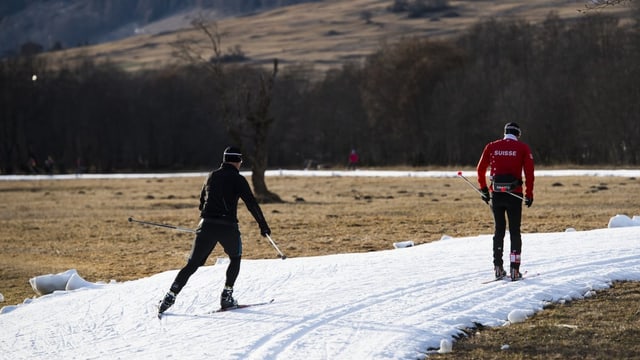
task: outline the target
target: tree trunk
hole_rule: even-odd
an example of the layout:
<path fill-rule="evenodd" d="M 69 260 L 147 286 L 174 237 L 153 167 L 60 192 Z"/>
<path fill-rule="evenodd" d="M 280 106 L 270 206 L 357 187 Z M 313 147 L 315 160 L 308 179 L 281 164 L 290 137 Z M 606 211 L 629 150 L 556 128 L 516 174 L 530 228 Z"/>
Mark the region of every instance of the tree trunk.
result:
<path fill-rule="evenodd" d="M 257 200 L 261 203 L 279 203 L 283 202 L 281 198 L 276 194 L 268 190 L 265 180 L 266 160 L 266 155 L 257 157 L 265 157 L 265 162 L 260 161 L 256 159 L 253 163 L 252 168 L 252 183 L 254 188 L 254 192 Z M 262 150 L 261 154 L 266 154 L 266 152 Z"/>
<path fill-rule="evenodd" d="M 252 181 L 255 195 L 258 201 L 262 203 L 266 203 L 283 202 L 277 194 L 270 192 L 267 188 L 264 175 L 268 164 L 268 144 L 269 130 L 275 119 L 269 115 L 273 86 L 277 72 L 277 67 L 278 63 L 276 58 L 273 67 L 273 71 L 268 81 L 261 77 L 259 94 L 255 111 L 249 110 L 247 119 L 254 132 L 253 137 L 253 143 L 254 153 L 252 157 Z"/>

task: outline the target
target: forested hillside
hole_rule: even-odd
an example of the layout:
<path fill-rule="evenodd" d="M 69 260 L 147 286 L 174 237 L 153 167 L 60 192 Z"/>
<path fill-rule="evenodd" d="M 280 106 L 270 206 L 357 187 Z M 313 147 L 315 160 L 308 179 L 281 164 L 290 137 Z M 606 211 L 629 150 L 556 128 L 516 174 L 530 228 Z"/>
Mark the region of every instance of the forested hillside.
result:
<path fill-rule="evenodd" d="M 50 155 L 55 161 L 55 172 L 75 171 L 78 164 L 87 171 L 158 170 L 185 170 L 218 165 L 220 153 L 228 143 L 241 141 L 248 153 L 254 148 L 255 131 L 267 133 L 269 167 L 300 167 L 308 161 L 342 168 L 352 147 L 360 152 L 363 166 L 411 165 L 416 166 L 474 165 L 485 143 L 501 136 L 504 123 L 516 120 L 523 129 L 522 140 L 530 144 L 538 165 L 571 164 L 617 166 L 637 166 L 640 161 L 640 81 L 640 34 L 635 24 L 621 24 L 617 18 L 593 13 L 569 22 L 552 15 L 538 25 L 522 20 L 483 20 L 458 37 L 445 40 L 413 38 L 382 46 L 363 63 L 352 63 L 326 73 L 321 79 L 314 78 L 305 66 L 287 68 L 276 75 L 272 90 L 265 98 L 264 79 L 271 77 L 270 71 L 240 63 L 223 64 L 215 74 L 202 64 L 131 73 L 109 64 L 91 64 L 57 71 L 49 70 L 42 58 L 20 57 L 0 64 L 0 169 L 3 173 L 43 171 L 42 163 Z M 251 125 L 259 117 L 269 126 L 259 129 Z M 37 169 L 29 168 L 29 157 L 36 159 Z"/>

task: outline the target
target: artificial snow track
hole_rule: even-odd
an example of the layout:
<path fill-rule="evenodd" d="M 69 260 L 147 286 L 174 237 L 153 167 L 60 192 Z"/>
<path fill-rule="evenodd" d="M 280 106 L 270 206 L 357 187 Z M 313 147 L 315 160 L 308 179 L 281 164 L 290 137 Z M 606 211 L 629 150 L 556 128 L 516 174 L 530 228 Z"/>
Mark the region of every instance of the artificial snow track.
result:
<path fill-rule="evenodd" d="M 76 358 L 81 359 L 134 358 L 164 359 L 170 358 L 279 359 L 345 359 L 362 358 L 393 359 L 422 358 L 427 348 L 438 348 L 441 339 L 448 339 L 477 323 L 492 326 L 505 325 L 508 313 L 517 309 L 529 314 L 539 311 L 548 303 L 578 298 L 609 286 L 613 280 L 640 280 L 640 237 L 636 227 L 576 232 L 523 235 L 523 270 L 542 274 L 516 282 L 480 283 L 492 275 L 490 235 L 462 238 L 448 238 L 414 247 L 368 253 L 267 260 L 245 260 L 234 293 L 242 304 L 277 299 L 270 305 L 200 316 L 217 308 L 227 263 L 200 268 L 192 277 L 170 310 L 174 315 L 156 319 L 156 306 L 178 271 L 174 270 L 138 280 L 106 285 L 98 289 L 83 289 L 43 296 L 0 316 L 0 353 L 14 359 Z"/>

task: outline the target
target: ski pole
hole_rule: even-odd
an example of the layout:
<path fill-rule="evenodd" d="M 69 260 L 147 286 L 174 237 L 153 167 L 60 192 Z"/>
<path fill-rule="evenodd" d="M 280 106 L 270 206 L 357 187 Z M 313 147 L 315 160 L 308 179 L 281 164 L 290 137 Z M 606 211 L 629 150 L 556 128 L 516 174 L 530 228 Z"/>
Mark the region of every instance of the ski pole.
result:
<path fill-rule="evenodd" d="M 483 195 L 482 191 L 474 186 L 462 173 L 462 171 L 458 171 L 457 175 L 461 178 L 474 190 L 482 196 L 483 199 L 485 195 L 484 193 Z M 488 201 L 486 202 L 485 202 L 491 209 L 492 207 L 492 206 Z"/>
<path fill-rule="evenodd" d="M 484 197 L 484 194 L 477 188 L 464 176 L 463 177 L 462 171 L 458 171 L 458 176 L 464 180 L 468 185 L 482 196 Z"/>
<path fill-rule="evenodd" d="M 505 192 L 523 201 L 525 201 L 524 197 L 518 195 L 514 193 L 507 191 L 502 191 Z"/>
<path fill-rule="evenodd" d="M 196 231 L 193 229 L 180 227 L 166 224 L 163 224 L 145 221 L 133 219 L 134 218 L 130 217 L 128 219 L 129 222 L 134 222 L 142 224 L 168 228 L 173 229 L 179 231 L 195 233 Z"/>
<path fill-rule="evenodd" d="M 463 176 L 461 171 L 459 171 L 458 174 L 458 176 L 462 178 L 464 180 L 477 192 L 481 195 L 484 196 L 481 191 L 474 186 L 467 178 Z M 523 197 L 508 191 L 502 191 L 511 195 L 524 201 L 525 200 Z"/>
<path fill-rule="evenodd" d="M 283 260 L 287 259 L 286 258 L 286 256 L 282 253 L 278 247 L 272 239 L 269 234 L 265 234 L 268 239 L 272 245 L 278 253 L 279 254 L 278 256 Z"/>

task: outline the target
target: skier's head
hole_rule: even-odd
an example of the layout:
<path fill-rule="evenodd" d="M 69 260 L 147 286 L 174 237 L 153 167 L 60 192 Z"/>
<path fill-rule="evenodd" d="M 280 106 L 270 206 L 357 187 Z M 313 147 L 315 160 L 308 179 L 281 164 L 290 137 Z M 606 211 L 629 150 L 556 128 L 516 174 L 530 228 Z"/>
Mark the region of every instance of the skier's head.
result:
<path fill-rule="evenodd" d="M 514 122 L 510 122 L 506 124 L 504 128 L 504 134 L 511 134 L 517 136 L 515 137 L 520 137 L 521 133 L 521 132 L 520 128 L 518 124 Z"/>
<path fill-rule="evenodd" d="M 229 146 L 224 150 L 223 157 L 223 162 L 239 163 L 242 162 L 242 154 L 239 148 L 231 146 Z"/>

